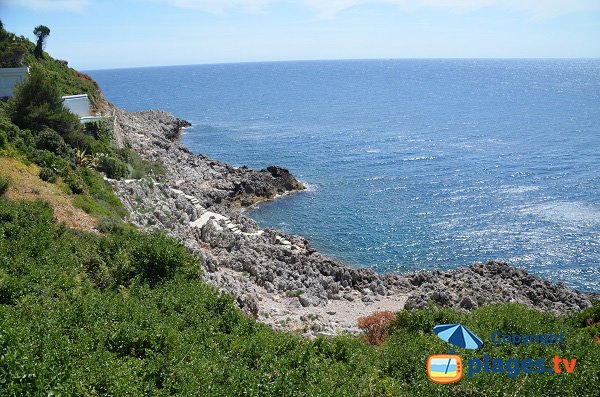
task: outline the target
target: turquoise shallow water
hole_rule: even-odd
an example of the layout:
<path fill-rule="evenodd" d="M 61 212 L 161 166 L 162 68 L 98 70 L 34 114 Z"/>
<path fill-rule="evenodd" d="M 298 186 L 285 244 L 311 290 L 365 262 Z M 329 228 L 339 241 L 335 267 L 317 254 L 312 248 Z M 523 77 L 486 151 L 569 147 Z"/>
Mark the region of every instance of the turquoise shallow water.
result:
<path fill-rule="evenodd" d="M 233 164 L 261 168 L 272 163 L 288 168 L 309 186 L 309 191 L 259 206 L 250 213 L 262 226 L 273 226 L 307 237 L 316 248 L 352 265 L 371 267 L 378 271 L 400 272 L 434 268 L 445 269 L 489 259 L 505 259 L 536 274 L 582 289 L 600 291 L 600 60 L 394 60 L 386 61 L 340 61 L 233 64 L 91 71 L 111 101 L 129 110 L 164 109 L 193 123 L 181 140 L 190 149 Z"/>

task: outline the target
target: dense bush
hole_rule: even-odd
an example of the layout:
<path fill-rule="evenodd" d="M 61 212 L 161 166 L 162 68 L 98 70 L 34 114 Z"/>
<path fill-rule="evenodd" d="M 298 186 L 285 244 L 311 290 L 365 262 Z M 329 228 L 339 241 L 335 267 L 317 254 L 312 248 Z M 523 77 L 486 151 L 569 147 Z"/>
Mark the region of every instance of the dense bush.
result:
<path fill-rule="evenodd" d="M 118 159 L 112 157 L 106 156 L 101 156 L 98 166 L 98 169 L 106 174 L 107 177 L 113 179 L 121 179 L 126 178 L 129 174 L 129 170 L 126 163 Z"/>
<path fill-rule="evenodd" d="M 175 274 L 176 269 L 187 269 L 193 266 L 193 260 L 183 246 L 174 243 L 172 239 L 159 232 L 147 234 L 131 231 L 125 231 L 99 240 L 97 245 L 89 256 L 84 260 L 84 266 L 96 284 L 103 288 L 129 285 L 138 278 L 142 281 L 152 284 L 167 279 L 172 278 Z"/>
<path fill-rule="evenodd" d="M 583 328 L 586 332 L 595 337 L 597 342 L 600 342 L 600 302 L 597 302 L 594 306 L 585 310 L 578 314 L 574 318 L 574 323 L 578 326 Z"/>
<path fill-rule="evenodd" d="M 3 149 L 6 145 L 8 141 L 8 137 L 6 132 L 3 130 L 1 126 L 0 127 L 0 149 Z"/>
<path fill-rule="evenodd" d="M 67 193 L 77 194 L 77 195 L 85 193 L 85 185 L 79 174 L 72 170 L 68 170 L 63 176 L 63 181 L 68 188 Z"/>
<path fill-rule="evenodd" d="M 133 226 L 127 224 L 121 219 L 115 216 L 104 216 L 97 219 L 96 229 L 101 233 L 110 234 L 120 234 L 134 229 Z"/>
<path fill-rule="evenodd" d="M 46 127 L 50 128 L 62 134 L 79 129 L 79 119 L 64 107 L 60 92 L 55 82 L 48 77 L 41 68 L 33 67 L 27 79 L 16 86 L 13 98 L 9 101 L 11 109 L 11 113 L 12 121 L 19 127 L 23 129 L 30 129 L 34 131 L 40 131 Z"/>
<path fill-rule="evenodd" d="M 10 184 L 9 180 L 1 174 L 0 175 L 0 196 L 2 196 L 7 190 Z"/>
<path fill-rule="evenodd" d="M 84 127 L 86 134 L 90 136 L 99 141 L 102 141 L 107 143 L 111 143 L 113 139 L 113 133 L 112 122 L 105 119 L 85 123 Z"/>
<path fill-rule="evenodd" d="M 46 150 L 55 154 L 65 159 L 71 159 L 73 156 L 73 150 L 67 145 L 62 137 L 55 131 L 49 128 L 45 128 L 37 135 L 36 140 L 36 148 L 42 150 Z"/>
<path fill-rule="evenodd" d="M 41 168 L 39 172 L 39 176 L 41 180 L 52 183 L 55 183 L 57 179 L 57 175 L 56 171 L 51 168 Z"/>
<path fill-rule="evenodd" d="M 34 150 L 32 153 L 33 162 L 43 169 L 47 169 L 43 172 L 47 175 L 53 174 L 55 177 L 65 175 L 69 171 L 70 167 L 69 163 L 62 158 L 46 150 Z"/>

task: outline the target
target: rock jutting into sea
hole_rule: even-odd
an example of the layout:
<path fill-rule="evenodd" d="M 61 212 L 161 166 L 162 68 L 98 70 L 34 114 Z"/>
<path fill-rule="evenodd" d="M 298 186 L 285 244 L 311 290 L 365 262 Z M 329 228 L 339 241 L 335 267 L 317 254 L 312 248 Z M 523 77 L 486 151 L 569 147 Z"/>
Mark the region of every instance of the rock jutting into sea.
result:
<path fill-rule="evenodd" d="M 501 302 L 517 302 L 534 308 L 560 313 L 578 311 L 591 305 L 591 295 L 569 289 L 565 285 L 552 283 L 533 276 L 504 262 L 494 261 L 446 271 L 419 272 L 401 275 L 391 274 L 380 275 L 369 269 L 349 267 L 314 250 L 304 238 L 287 234 L 275 229 L 260 229 L 256 222 L 242 213 L 241 208 L 272 199 L 281 194 L 303 190 L 304 186 L 286 169 L 274 166 L 258 171 L 243 167 L 235 168 L 225 163 L 192 153 L 177 142 L 182 128 L 190 124 L 165 112 L 151 111 L 132 113 L 116 108 L 115 140 L 128 145 L 144 159 L 164 164 L 164 174 L 138 180 L 109 180 L 110 184 L 130 213 L 128 220 L 137 227 L 162 230 L 181 241 L 202 259 L 205 281 L 232 294 L 241 308 L 260 321 L 282 330 L 296 331 L 306 335 L 334 335 L 340 332 L 357 332 L 356 319 L 376 311 L 406 309 L 425 307 L 431 302 L 444 306 L 470 310 L 486 304 Z"/>

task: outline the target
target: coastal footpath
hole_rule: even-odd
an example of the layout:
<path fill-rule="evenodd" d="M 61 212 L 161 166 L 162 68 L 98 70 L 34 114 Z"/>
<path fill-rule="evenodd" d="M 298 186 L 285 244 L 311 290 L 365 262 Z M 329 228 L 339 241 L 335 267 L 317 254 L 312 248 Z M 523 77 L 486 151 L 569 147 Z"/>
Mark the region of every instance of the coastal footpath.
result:
<path fill-rule="evenodd" d="M 533 276 L 504 262 L 493 261 L 443 272 L 439 271 L 380 275 L 369 269 L 351 268 L 314 250 L 304 238 L 272 229 L 261 230 L 257 223 L 243 213 L 243 208 L 290 193 L 305 189 L 286 169 L 274 166 L 258 171 L 243 167 L 235 168 L 225 163 L 192 153 L 177 142 L 181 131 L 190 124 L 162 111 L 129 112 L 115 108 L 115 142 L 129 147 L 147 161 L 164 164 L 163 174 L 136 180 L 109 180 L 110 184 L 129 212 L 128 221 L 139 228 L 161 230 L 176 238 L 202 258 L 204 279 L 218 288 L 232 294 L 240 308 L 258 320 L 279 330 L 294 331 L 308 336 L 333 335 L 343 332 L 358 333 L 357 319 L 377 311 L 423 308 L 432 303 L 442 306 L 471 310 L 484 305 L 502 302 L 512 302 L 555 313 L 576 312 L 591 306 L 593 295 L 572 290 L 560 283 L 556 284 Z"/>

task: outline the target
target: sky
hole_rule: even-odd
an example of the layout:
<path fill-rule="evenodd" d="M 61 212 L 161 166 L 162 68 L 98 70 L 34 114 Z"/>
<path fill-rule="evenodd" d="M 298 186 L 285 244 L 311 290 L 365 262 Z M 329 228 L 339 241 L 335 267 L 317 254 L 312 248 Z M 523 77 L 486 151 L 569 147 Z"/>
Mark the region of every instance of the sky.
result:
<path fill-rule="evenodd" d="M 292 60 L 421 58 L 600 58 L 600 0 L 144 0 L 0 0 L 0 17 L 6 29 L 33 39 L 33 28 L 42 23 L 52 30 L 45 49 L 56 58 L 68 60 L 70 66 L 83 70 L 190 64 Z"/>

